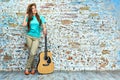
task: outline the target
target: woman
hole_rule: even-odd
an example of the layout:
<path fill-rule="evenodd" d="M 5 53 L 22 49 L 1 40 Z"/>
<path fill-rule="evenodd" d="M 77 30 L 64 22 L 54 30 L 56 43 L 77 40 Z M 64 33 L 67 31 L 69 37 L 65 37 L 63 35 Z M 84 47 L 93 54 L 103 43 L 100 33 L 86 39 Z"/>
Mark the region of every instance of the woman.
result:
<path fill-rule="evenodd" d="M 26 36 L 27 38 L 27 45 L 30 52 L 29 57 L 27 61 L 27 62 L 24 73 L 27 75 L 31 73 L 31 74 L 35 74 L 35 73 L 34 58 L 36 54 L 37 48 L 38 50 L 39 43 L 39 39 L 41 36 L 41 32 L 43 29 L 43 34 L 46 35 L 47 34 L 46 29 L 46 24 L 45 26 L 46 21 L 44 17 L 43 16 L 39 16 L 36 9 L 36 5 L 37 4 L 33 3 L 29 5 L 28 4 L 27 12 L 24 19 L 23 24 L 23 26 L 27 26 L 28 27 L 28 31 Z"/>

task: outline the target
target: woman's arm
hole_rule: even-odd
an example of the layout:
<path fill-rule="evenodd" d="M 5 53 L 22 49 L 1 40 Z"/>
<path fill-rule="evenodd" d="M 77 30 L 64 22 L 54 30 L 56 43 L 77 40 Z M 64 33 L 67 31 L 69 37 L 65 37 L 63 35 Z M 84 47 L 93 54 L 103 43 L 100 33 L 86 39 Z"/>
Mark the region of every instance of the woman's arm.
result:
<path fill-rule="evenodd" d="M 25 27 L 26 25 L 27 27 L 27 21 L 26 20 L 28 16 L 28 14 L 26 14 L 22 25 Z"/>
<path fill-rule="evenodd" d="M 43 30 L 43 34 L 46 35 L 47 33 L 46 24 L 42 24 Z"/>

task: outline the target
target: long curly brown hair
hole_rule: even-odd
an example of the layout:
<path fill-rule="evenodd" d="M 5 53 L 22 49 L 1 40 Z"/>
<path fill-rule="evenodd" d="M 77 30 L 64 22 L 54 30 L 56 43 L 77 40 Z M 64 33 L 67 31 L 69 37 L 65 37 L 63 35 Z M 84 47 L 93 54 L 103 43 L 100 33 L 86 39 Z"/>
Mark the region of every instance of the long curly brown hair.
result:
<path fill-rule="evenodd" d="M 36 4 L 34 3 L 30 4 L 29 4 L 27 8 L 28 20 L 27 26 L 28 28 L 28 32 L 30 28 L 30 22 L 33 18 L 32 19 L 33 15 L 32 10 L 32 6 L 35 6 L 36 9 Z M 41 21 L 39 16 L 37 12 L 36 15 L 35 15 L 39 23 L 39 25 L 41 25 Z"/>

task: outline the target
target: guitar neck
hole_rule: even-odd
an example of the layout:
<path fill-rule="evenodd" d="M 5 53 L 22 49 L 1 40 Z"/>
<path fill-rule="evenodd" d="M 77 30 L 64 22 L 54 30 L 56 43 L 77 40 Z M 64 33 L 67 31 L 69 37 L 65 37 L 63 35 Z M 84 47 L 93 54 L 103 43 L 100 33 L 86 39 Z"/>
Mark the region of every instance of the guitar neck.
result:
<path fill-rule="evenodd" d="M 45 37 L 45 56 L 44 57 L 46 61 L 47 58 L 47 34 Z"/>

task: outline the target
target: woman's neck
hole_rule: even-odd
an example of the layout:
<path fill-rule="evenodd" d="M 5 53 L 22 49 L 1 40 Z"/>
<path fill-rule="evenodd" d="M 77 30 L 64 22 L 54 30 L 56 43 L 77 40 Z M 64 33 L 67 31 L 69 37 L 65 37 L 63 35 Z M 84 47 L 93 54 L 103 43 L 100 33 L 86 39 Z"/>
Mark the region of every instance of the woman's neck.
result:
<path fill-rule="evenodd" d="M 34 17 L 36 14 L 33 14 Z"/>

